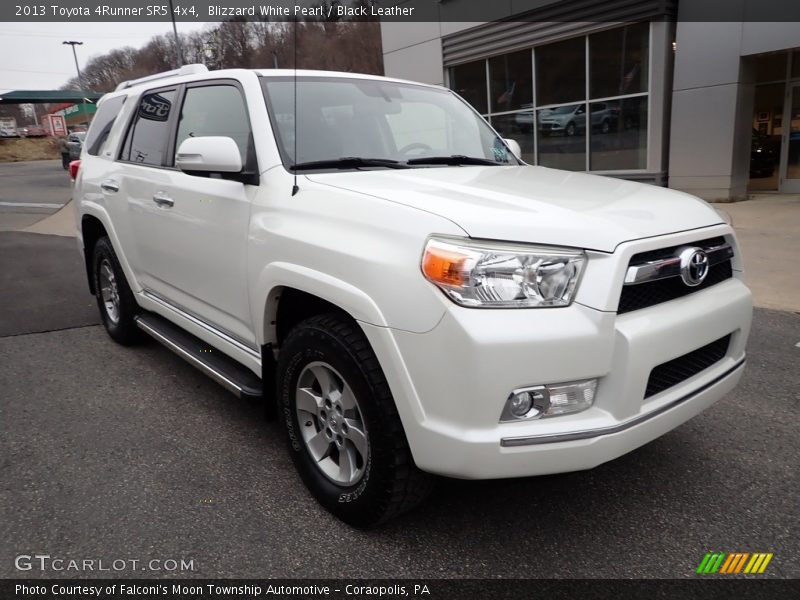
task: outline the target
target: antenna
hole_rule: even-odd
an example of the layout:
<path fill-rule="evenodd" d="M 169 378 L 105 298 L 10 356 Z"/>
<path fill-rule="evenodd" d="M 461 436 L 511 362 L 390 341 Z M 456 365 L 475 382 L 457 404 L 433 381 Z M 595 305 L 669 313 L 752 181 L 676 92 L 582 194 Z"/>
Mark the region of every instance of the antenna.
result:
<path fill-rule="evenodd" d="M 298 136 L 297 93 L 297 16 L 294 17 L 294 42 L 293 47 L 294 59 L 293 63 L 294 71 L 293 82 L 294 92 L 293 96 L 294 104 L 294 116 L 293 120 L 294 132 L 294 159 L 295 167 L 293 170 L 294 179 L 291 196 L 295 196 L 299 191 L 299 187 L 297 181 L 297 172 L 296 165 L 298 164 L 297 143 Z"/>

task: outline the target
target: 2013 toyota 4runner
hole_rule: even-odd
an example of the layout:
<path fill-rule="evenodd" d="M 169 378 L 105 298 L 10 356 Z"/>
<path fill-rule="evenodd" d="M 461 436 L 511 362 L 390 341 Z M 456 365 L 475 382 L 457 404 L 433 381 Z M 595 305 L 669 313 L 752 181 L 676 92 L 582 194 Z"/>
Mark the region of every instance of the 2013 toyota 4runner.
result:
<path fill-rule="evenodd" d="M 434 474 L 472 479 L 518 477 L 589 469 L 639 447 L 693 417 L 732 390 L 742 375 L 752 308 L 734 233 L 723 217 L 703 201 L 680 192 L 628 181 L 525 165 L 515 142 L 504 140 L 469 105 L 448 89 L 386 78 L 329 72 L 262 70 L 209 71 L 192 64 L 174 72 L 124 83 L 102 99 L 74 172 L 76 218 L 91 292 L 95 294 L 105 328 L 115 341 L 129 345 L 148 333 L 239 396 L 263 398 L 268 413 L 283 421 L 291 454 L 305 485 L 322 505 L 348 523 L 369 527 L 410 508 L 426 496 Z"/>

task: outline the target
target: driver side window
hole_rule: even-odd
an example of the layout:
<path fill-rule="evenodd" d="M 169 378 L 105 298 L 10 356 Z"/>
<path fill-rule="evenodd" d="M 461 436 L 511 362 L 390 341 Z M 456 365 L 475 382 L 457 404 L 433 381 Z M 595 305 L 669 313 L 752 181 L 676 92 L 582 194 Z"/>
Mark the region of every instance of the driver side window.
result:
<path fill-rule="evenodd" d="M 186 90 L 185 97 L 181 111 L 175 148 L 176 154 L 181 143 L 190 137 L 213 136 L 230 137 L 235 141 L 240 151 L 243 165 L 249 164 L 248 158 L 252 155 L 252 134 L 244 101 L 239 90 L 231 85 L 209 85 L 200 87 L 191 87 Z"/>

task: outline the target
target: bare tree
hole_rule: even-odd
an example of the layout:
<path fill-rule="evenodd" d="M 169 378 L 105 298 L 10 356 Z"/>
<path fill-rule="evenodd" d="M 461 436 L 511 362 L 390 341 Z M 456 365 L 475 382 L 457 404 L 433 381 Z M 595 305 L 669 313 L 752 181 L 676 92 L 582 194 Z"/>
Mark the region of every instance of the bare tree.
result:
<path fill-rule="evenodd" d="M 334 18 L 330 20 L 319 19 L 295 22 L 246 21 L 240 20 L 227 21 L 200 31 L 181 35 L 181 42 L 185 60 L 191 63 L 205 63 L 212 69 L 229 68 L 295 68 L 295 54 L 299 68 L 383 74 L 383 66 L 379 23 L 375 21 L 356 21 Z M 82 71 L 86 91 L 105 92 L 113 90 L 119 82 L 174 68 L 175 46 L 171 35 L 154 36 L 142 49 L 123 47 L 91 59 Z M 72 78 L 61 89 L 79 89 L 77 78 Z M 326 7 L 338 0 L 321 0 Z M 367 6 L 369 0 L 358 0 Z"/>

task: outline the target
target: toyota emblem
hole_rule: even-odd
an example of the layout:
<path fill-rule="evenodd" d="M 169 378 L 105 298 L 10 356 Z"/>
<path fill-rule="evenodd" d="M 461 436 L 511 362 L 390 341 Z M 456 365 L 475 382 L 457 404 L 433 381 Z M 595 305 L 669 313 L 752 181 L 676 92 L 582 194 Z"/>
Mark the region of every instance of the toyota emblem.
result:
<path fill-rule="evenodd" d="M 680 272 L 681 278 L 685 285 L 692 287 L 700 285 L 705 279 L 709 270 L 709 260 L 707 254 L 702 249 L 695 247 L 689 247 L 681 251 L 679 256 L 680 260 Z"/>

